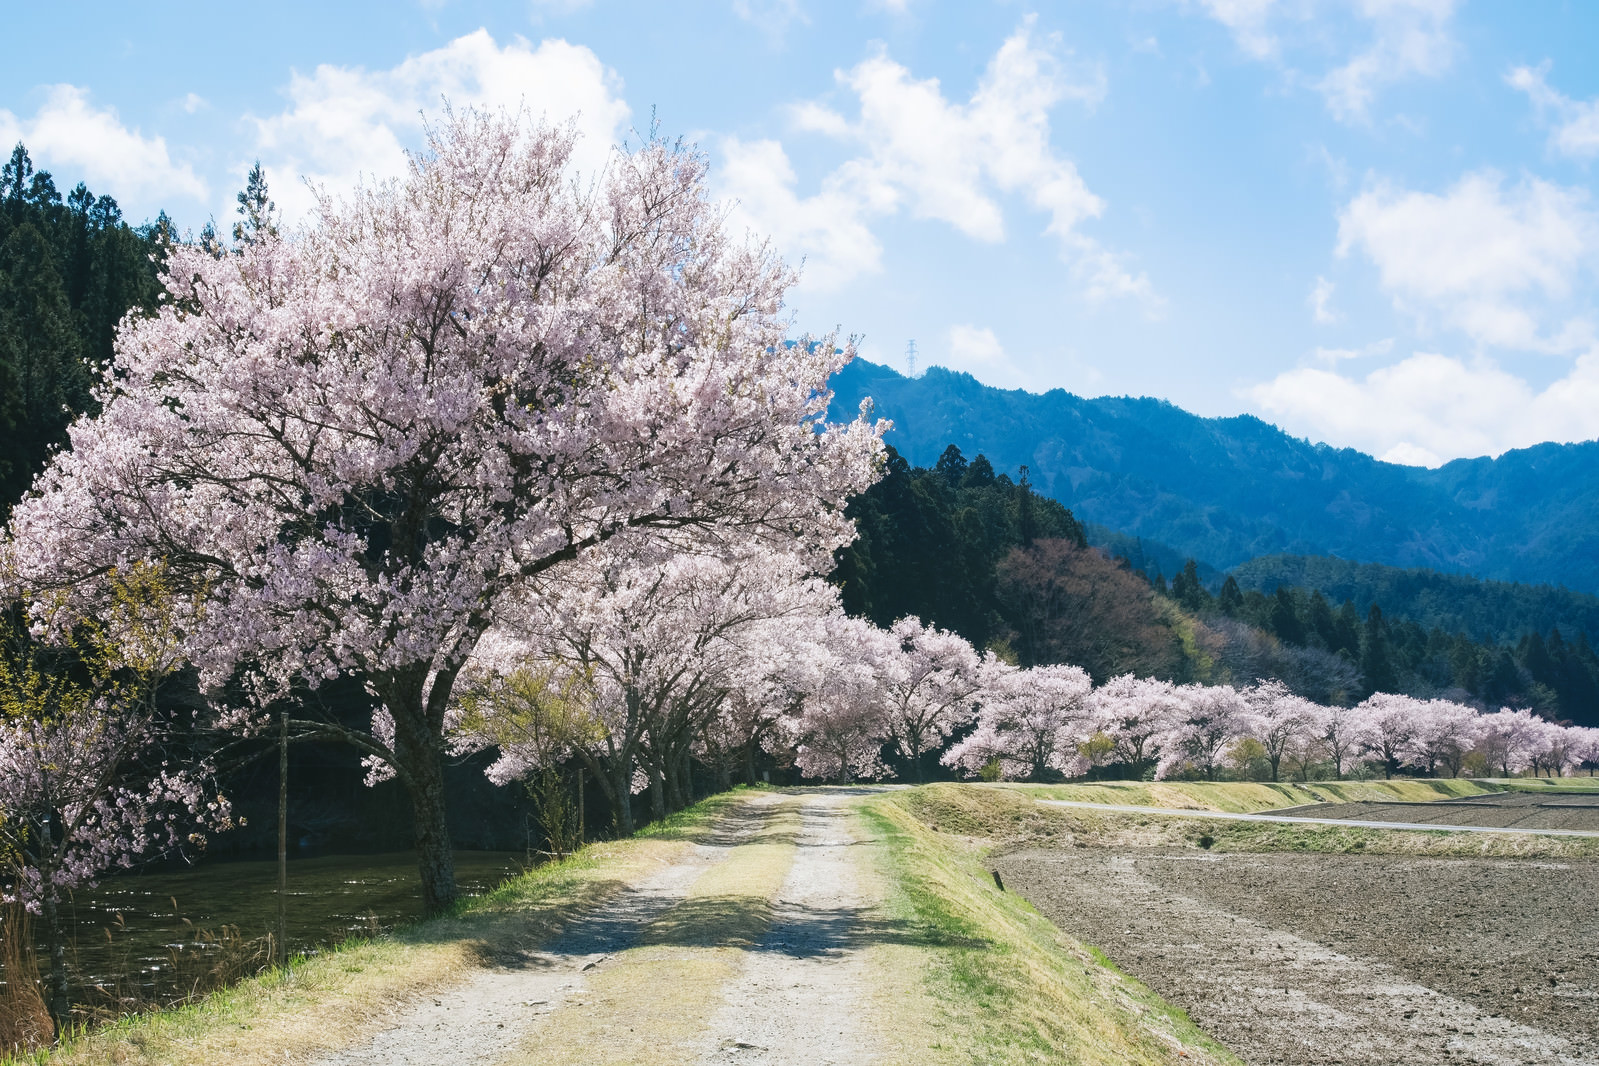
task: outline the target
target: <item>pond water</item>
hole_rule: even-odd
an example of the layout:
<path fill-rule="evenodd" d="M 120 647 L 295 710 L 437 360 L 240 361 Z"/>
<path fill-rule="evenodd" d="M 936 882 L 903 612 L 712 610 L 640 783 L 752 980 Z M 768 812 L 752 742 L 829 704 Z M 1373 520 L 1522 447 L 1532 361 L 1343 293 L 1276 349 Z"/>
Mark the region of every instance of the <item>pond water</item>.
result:
<path fill-rule="evenodd" d="M 69 956 L 83 985 L 139 986 L 145 995 L 161 996 L 162 978 L 183 969 L 184 953 L 220 951 L 214 941 L 199 934 L 234 927 L 233 946 L 265 936 L 276 927 L 276 860 L 212 863 L 186 870 L 143 873 L 108 878 L 97 888 L 77 891 L 65 910 L 73 931 Z M 290 952 L 310 952 L 355 935 L 371 935 L 421 917 L 420 887 L 413 853 L 396 853 L 290 859 L 287 928 Z M 485 893 L 528 867 L 523 853 L 463 851 L 455 854 L 457 880 L 463 894 Z"/>

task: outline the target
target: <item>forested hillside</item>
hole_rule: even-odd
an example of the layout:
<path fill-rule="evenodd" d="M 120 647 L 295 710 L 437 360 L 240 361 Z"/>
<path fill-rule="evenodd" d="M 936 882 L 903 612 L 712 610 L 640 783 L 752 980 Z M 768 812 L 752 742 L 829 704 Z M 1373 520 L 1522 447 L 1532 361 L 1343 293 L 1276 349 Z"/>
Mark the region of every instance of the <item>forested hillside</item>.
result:
<path fill-rule="evenodd" d="M 1485 581 L 1418 568 L 1404 569 L 1374 564 L 1362 564 L 1327 556 L 1312 557 L 1279 555 L 1253 559 L 1233 569 L 1232 574 L 1242 589 L 1272 594 L 1279 585 L 1319 590 L 1334 604 L 1349 599 L 1361 613 L 1374 603 L 1381 604 L 1385 612 L 1412 620 L 1425 627 L 1463 633 L 1475 640 L 1515 642 L 1533 630 L 1546 633 L 1556 625 L 1572 635 L 1582 631 L 1590 641 L 1599 640 L 1599 598 L 1556 586 Z M 1205 581 L 1213 588 L 1219 587 L 1220 574 Z"/>
<path fill-rule="evenodd" d="M 1534 708 L 1551 719 L 1599 723 L 1599 661 L 1582 626 L 1589 597 L 1453 577 L 1433 583 L 1426 576 L 1388 570 L 1366 573 L 1343 598 L 1323 595 L 1315 566 L 1300 567 L 1306 585 L 1273 582 L 1270 595 L 1228 576 L 1213 595 L 1194 561 L 1176 569 L 1169 586 L 1161 573 L 1141 571 L 1127 557 L 1089 546 L 1082 525 L 1061 503 L 1033 494 L 1027 472 L 997 473 L 985 456 L 969 460 L 949 445 L 933 468 L 914 467 L 892 452 L 884 478 L 849 505 L 861 531 L 857 543 L 841 552 L 835 576 L 847 610 L 883 625 L 913 614 L 1027 666 L 1066 662 L 1083 666 L 1097 683 L 1126 672 L 1176 681 L 1237 684 L 1277 677 L 1308 699 L 1347 706 L 1376 691 L 1455 699 L 1491 709 L 1506 705 Z M 1453 623 L 1479 609 L 1525 620 L 1523 628 L 1475 637 Z"/>
<path fill-rule="evenodd" d="M 65 429 L 73 416 L 91 407 L 90 380 L 110 358 L 116 326 L 130 307 L 152 304 L 157 294 L 156 261 L 172 234 L 164 216 L 138 231 L 126 224 L 113 198 L 93 195 L 81 182 L 63 197 L 49 172 L 36 171 L 24 146 L 18 145 L 0 171 L 0 517 L 26 489 L 52 449 L 65 443 Z"/>
<path fill-rule="evenodd" d="M 1066 503 L 1080 519 L 1155 541 L 1226 571 L 1258 556 L 1277 554 L 1328 555 L 1405 567 L 1420 566 L 1502 580 L 1560 584 L 1585 592 L 1599 591 L 1599 442 L 1541 445 L 1490 459 L 1458 460 L 1435 471 L 1384 463 L 1359 452 L 1298 440 L 1251 416 L 1205 420 L 1160 400 L 1108 397 L 1085 399 L 1057 390 L 1041 395 L 985 387 L 969 375 L 934 367 L 916 379 L 858 359 L 835 377 L 835 415 L 853 411 L 865 395 L 896 426 L 888 438 L 912 464 L 931 464 L 950 442 L 969 454 L 985 453 L 999 470 L 1028 465 L 1037 491 Z"/>

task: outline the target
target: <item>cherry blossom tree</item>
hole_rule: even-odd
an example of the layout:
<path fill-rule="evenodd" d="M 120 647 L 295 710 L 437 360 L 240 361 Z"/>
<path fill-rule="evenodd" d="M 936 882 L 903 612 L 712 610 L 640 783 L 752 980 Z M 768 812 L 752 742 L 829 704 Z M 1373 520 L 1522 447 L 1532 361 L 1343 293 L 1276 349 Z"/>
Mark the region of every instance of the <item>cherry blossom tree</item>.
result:
<path fill-rule="evenodd" d="M 1533 752 L 1539 738 L 1542 721 L 1529 709 L 1500 708 L 1501 710 L 1485 716 L 1480 724 L 1481 731 L 1478 746 L 1490 765 L 1498 767 L 1504 776 L 1511 776 L 1530 766 Z"/>
<path fill-rule="evenodd" d="M 1161 757 L 1157 769 L 1157 778 L 1166 778 L 1184 765 L 1189 765 L 1214 781 L 1220 760 L 1230 743 L 1248 732 L 1248 708 L 1240 694 L 1230 686 L 1185 685 L 1178 689 L 1184 708 L 1181 718 L 1161 740 Z"/>
<path fill-rule="evenodd" d="M 157 852 L 204 845 L 204 829 L 226 827 L 229 815 L 226 799 L 207 795 L 205 765 L 184 760 L 176 736 L 192 727 L 187 709 L 166 695 L 167 683 L 181 661 L 174 605 L 158 571 L 138 566 L 108 575 L 111 599 L 98 619 L 84 620 L 62 634 L 61 646 L 49 647 L 14 629 L 0 635 L 0 860 L 4 865 L 0 895 L 41 915 L 48 967 L 48 1008 L 59 1033 L 70 1008 L 62 902 L 69 891 L 95 881 L 101 874 Z"/>
<path fill-rule="evenodd" d="M 1446 768 L 1452 777 L 1459 775 L 1466 755 L 1474 746 L 1478 737 L 1480 717 L 1472 707 L 1442 699 L 1433 699 L 1418 708 L 1415 747 L 1419 761 L 1425 766 L 1429 775 L 1435 775 L 1440 766 Z"/>
<path fill-rule="evenodd" d="M 916 617 L 903 617 L 888 630 L 900 652 L 886 663 L 883 682 L 890 734 L 900 754 L 911 762 L 916 783 L 924 781 L 922 755 L 929 749 L 942 743 L 954 730 L 975 718 L 974 698 L 980 687 L 980 656 L 965 639 L 953 633 L 926 625 Z"/>
<path fill-rule="evenodd" d="M 1316 716 L 1315 728 L 1321 744 L 1332 761 L 1336 778 L 1343 779 L 1348 763 L 1366 748 L 1366 719 L 1364 713 L 1354 707 L 1332 706 L 1322 706 Z"/>
<path fill-rule="evenodd" d="M 500 622 L 484 650 L 467 668 L 477 713 L 462 720 L 460 750 L 494 745 L 501 755 L 489 772 L 494 780 L 511 780 L 570 756 L 584 760 L 610 803 L 619 833 L 631 833 L 634 825 L 631 798 L 640 779 L 649 787 L 656 817 L 687 803 L 685 760 L 726 699 L 755 631 L 765 623 L 836 609 L 836 591 L 806 574 L 800 561 L 754 542 L 743 543 L 728 559 L 686 550 L 648 564 L 615 541 L 561 570 L 561 578 L 502 605 Z M 561 679 L 586 709 L 589 727 L 559 730 L 570 741 L 554 746 L 540 741 L 558 731 L 538 724 L 553 714 L 566 715 L 565 704 L 529 714 L 516 704 L 496 701 L 498 679 L 522 669 Z"/>
<path fill-rule="evenodd" d="M 1356 706 L 1362 725 L 1365 750 L 1374 755 L 1384 764 L 1385 776 L 1391 777 L 1404 763 L 1418 755 L 1417 740 L 1422 720 L 1426 713 L 1426 701 L 1403 695 L 1384 693 L 1375 693 Z"/>
<path fill-rule="evenodd" d="M 1302 740 L 1315 725 L 1317 718 L 1315 705 L 1291 692 L 1281 681 L 1270 679 L 1251 686 L 1240 693 L 1246 708 L 1248 731 L 1264 748 L 1271 770 L 1271 779 L 1277 782 L 1284 755 Z"/>
<path fill-rule="evenodd" d="M 1006 779 L 1046 780 L 1051 773 L 1074 777 L 1086 771 L 1087 761 L 1079 750 L 1088 719 L 1087 700 L 1093 686 L 1086 672 L 1075 666 L 1055 665 L 1021 669 L 999 662 L 985 663 L 980 712 L 974 731 L 952 747 L 942 758 L 945 764 L 974 774 L 996 759 Z"/>
<path fill-rule="evenodd" d="M 1169 682 L 1151 678 L 1138 678 L 1128 674 L 1116 677 L 1094 690 L 1088 701 L 1088 709 L 1096 732 L 1102 732 L 1113 740 L 1116 759 L 1141 771 L 1154 763 L 1160 754 L 1160 739 L 1168 734 L 1181 718 L 1185 705 L 1178 687 Z"/>
<path fill-rule="evenodd" d="M 796 677 L 801 695 L 800 711 L 784 723 L 796 751 L 796 764 L 806 776 L 844 784 L 858 778 L 877 779 L 888 772 L 880 753 L 891 736 L 882 677 L 887 663 L 899 652 L 890 634 L 860 619 L 835 614 L 819 620 L 796 645 L 804 672 Z"/>
<path fill-rule="evenodd" d="M 1595 775 L 1595 770 L 1599 768 L 1599 728 L 1589 727 L 1572 727 L 1571 748 L 1572 759 L 1577 766 L 1587 766 L 1590 778 Z"/>
<path fill-rule="evenodd" d="M 1555 723 L 1543 721 L 1534 730 L 1530 750 L 1529 760 L 1536 774 L 1540 770 L 1552 777 L 1564 776 L 1564 771 L 1574 760 L 1573 737 L 1569 728 Z"/>
<path fill-rule="evenodd" d="M 176 246 L 164 266 L 165 300 L 153 316 L 127 319 L 96 401 L 101 413 L 71 428 L 71 449 L 58 455 L 11 518 L 12 551 L 23 586 L 40 596 L 65 589 L 81 610 L 92 608 L 111 566 L 162 559 L 180 590 L 205 590 L 186 650 L 211 685 L 250 660 L 279 688 L 357 674 L 382 703 L 371 730 L 312 720 L 297 727 L 343 740 L 390 768 L 410 796 L 426 911 L 440 912 L 456 897 L 443 785 L 444 734 L 454 683 L 505 597 L 624 533 L 667 535 L 714 526 L 824 556 L 852 535 L 841 502 L 870 482 L 882 445 L 869 422 L 824 426 L 829 377 L 853 354 L 829 338 L 790 343 L 781 301 L 794 276 L 765 246 L 731 240 L 706 192 L 705 163 L 695 152 L 657 141 L 615 155 L 598 180 L 578 180 L 570 165 L 575 134 L 502 114 L 447 114 L 401 181 L 365 187 L 342 201 L 322 194 L 313 224 L 289 234 L 264 233 L 230 256 Z"/>

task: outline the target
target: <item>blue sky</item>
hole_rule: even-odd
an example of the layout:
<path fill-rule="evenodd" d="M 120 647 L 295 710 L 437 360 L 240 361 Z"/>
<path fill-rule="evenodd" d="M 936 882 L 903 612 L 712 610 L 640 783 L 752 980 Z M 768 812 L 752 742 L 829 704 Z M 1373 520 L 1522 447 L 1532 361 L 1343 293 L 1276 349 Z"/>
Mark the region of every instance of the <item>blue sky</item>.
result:
<path fill-rule="evenodd" d="M 1161 396 L 1204 415 L 1255 413 L 1298 435 L 1427 465 L 1534 443 L 1599 437 L 1599 212 L 1592 195 L 1599 144 L 1599 3 L 1466 3 L 1459 0 L 1088 0 L 1054 5 L 916 0 L 719 0 L 702 2 L 398 0 L 390 3 L 146 4 L 130 23 L 125 5 L 75 4 L 70 26 L 39 5 L 10 14 L 13 39 L 27 42 L 0 71 L 0 140 L 25 140 L 39 165 L 117 197 L 134 220 L 165 208 L 183 226 L 231 223 L 234 194 L 257 157 L 291 222 L 309 202 L 302 175 L 340 190 L 364 175 L 394 175 L 437 104 L 506 104 L 578 119 L 594 162 L 609 144 L 652 121 L 701 145 L 738 224 L 768 235 L 806 271 L 790 302 L 799 329 L 860 333 L 865 356 L 904 369 L 907 341 L 915 339 L 921 365 L 944 364 L 1005 388 Z"/>

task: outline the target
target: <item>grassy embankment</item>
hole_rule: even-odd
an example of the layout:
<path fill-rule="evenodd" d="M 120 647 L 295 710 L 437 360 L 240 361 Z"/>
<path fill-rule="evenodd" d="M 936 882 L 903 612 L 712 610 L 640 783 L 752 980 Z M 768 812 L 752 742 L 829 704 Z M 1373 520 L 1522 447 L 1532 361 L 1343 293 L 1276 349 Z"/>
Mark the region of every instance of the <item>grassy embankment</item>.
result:
<path fill-rule="evenodd" d="M 71 1040 L 59 1049 L 13 1061 L 0 1054 L 0 1066 L 45 1062 L 52 1066 L 101 1066 L 108 1063 L 132 1066 L 199 1066 L 221 1062 L 237 1066 L 297 1061 L 356 1042 L 394 1004 L 458 979 L 502 952 L 539 943 L 574 914 L 603 903 L 641 875 L 681 858 L 696 835 L 748 794 L 736 792 L 706 801 L 626 840 L 592 844 L 565 861 L 543 865 L 488 894 L 462 902 L 455 914 L 371 939 L 353 939 L 317 956 L 302 958 L 177 1009 L 131 1016 Z"/>
<path fill-rule="evenodd" d="M 919 1062 L 1016 1064 L 1050 1062 L 1094 1064 L 1237 1063 L 1238 1059 L 1195 1027 L 1187 1016 L 1117 969 L 1099 952 L 1073 941 L 1016 895 L 999 891 L 985 865 L 986 843 L 944 832 L 928 814 L 944 792 L 988 796 L 980 802 L 1034 805 L 1018 793 L 961 786 L 927 786 L 867 799 L 861 812 L 872 839 L 881 844 L 890 915 L 915 933 L 918 950 L 900 965 L 912 964 L 944 1016 L 931 1022 L 936 1037 Z"/>
<path fill-rule="evenodd" d="M 1599 777 L 1583 775 L 1578 776 L 1555 778 L 1519 778 L 1491 779 L 1490 783 L 1497 787 L 1509 790 L 1539 792 L 1560 792 L 1564 791 L 1587 792 L 1599 792 Z"/>
<path fill-rule="evenodd" d="M 1117 847 L 1209 848 L 1236 851 L 1291 851 L 1475 857 L 1538 857 L 1599 859 L 1599 839 L 1453 832 L 1447 830 L 1379 830 L 1353 826 L 1210 820 L 1189 815 L 1167 817 L 1157 813 L 1123 813 L 1046 806 L 1033 802 L 1033 789 L 962 785 L 933 785 L 904 794 L 904 802 L 921 822 L 942 833 L 971 839 L 990 853 L 1028 848 Z M 1205 788 L 1217 810 L 1244 810 L 1252 784 L 1217 784 L 1184 788 Z M 1059 795 L 1060 786 L 1043 790 L 1051 798 L 1089 798 Z"/>
<path fill-rule="evenodd" d="M 1041 785 L 1001 785 L 992 787 L 1018 791 L 1035 798 L 1235 813 L 1252 813 L 1316 803 L 1367 802 L 1423 802 L 1488 794 L 1501 788 L 1465 779 L 1394 779 L 1365 781 L 1295 782 L 1109 782 L 1094 784 Z"/>

